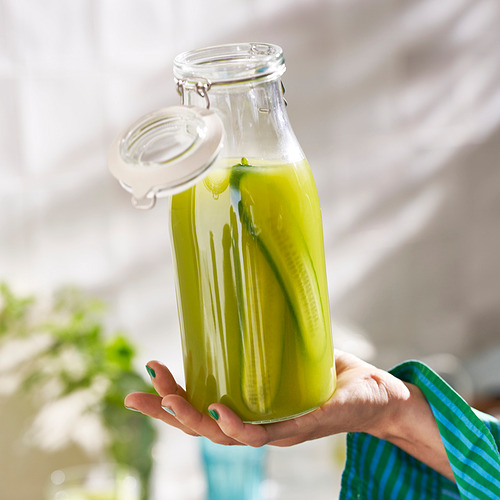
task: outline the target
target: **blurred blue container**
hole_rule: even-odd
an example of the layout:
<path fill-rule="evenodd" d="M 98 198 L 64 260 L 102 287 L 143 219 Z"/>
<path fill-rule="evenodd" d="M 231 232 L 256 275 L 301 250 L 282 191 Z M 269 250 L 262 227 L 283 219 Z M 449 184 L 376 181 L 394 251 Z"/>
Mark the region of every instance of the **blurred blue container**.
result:
<path fill-rule="evenodd" d="M 227 446 L 216 444 L 205 438 L 200 438 L 202 459 L 208 487 L 207 500 L 262 500 L 262 484 L 265 474 L 265 461 L 267 453 L 267 447 L 256 448 L 245 446 Z"/>

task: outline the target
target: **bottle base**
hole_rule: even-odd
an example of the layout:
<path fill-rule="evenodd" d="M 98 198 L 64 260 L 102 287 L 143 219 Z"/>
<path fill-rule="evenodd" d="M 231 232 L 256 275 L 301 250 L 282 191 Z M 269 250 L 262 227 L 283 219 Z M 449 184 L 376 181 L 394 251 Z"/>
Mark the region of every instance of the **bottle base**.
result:
<path fill-rule="evenodd" d="M 256 425 L 263 424 L 267 424 L 280 422 L 300 417 L 312 412 L 320 407 L 318 406 L 312 408 L 302 412 L 279 418 L 275 418 L 259 420 L 245 421 L 244 419 L 243 423 L 255 424 Z"/>

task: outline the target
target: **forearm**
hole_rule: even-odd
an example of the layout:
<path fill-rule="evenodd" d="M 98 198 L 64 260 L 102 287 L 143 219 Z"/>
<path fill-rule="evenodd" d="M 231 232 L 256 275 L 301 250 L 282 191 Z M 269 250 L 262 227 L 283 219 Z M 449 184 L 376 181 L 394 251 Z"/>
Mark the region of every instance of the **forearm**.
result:
<path fill-rule="evenodd" d="M 400 382 L 405 384 L 407 390 L 404 396 L 392 402 L 388 407 L 387 416 L 376 429 L 370 433 L 374 436 L 385 440 L 393 444 L 427 465 L 454 482 L 454 476 L 440 434 L 438 427 L 430 406 L 422 392 L 417 386 L 404 382 Z"/>

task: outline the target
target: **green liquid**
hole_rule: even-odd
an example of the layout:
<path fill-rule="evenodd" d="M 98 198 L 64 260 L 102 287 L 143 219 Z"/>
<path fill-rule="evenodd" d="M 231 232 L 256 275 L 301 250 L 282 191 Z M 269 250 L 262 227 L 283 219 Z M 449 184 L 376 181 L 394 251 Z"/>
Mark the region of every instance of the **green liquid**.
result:
<path fill-rule="evenodd" d="M 244 421 L 257 422 L 277 421 L 309 412 L 327 400 L 335 389 L 335 378 L 321 216 L 317 191 L 308 165 L 306 161 L 294 164 L 257 166 L 242 164 L 214 169 L 205 179 L 188 190 L 173 196 L 171 206 L 171 229 L 174 260 L 177 270 L 177 290 L 187 391 L 191 404 L 204 413 L 212 402 L 220 402 L 232 408 Z"/>

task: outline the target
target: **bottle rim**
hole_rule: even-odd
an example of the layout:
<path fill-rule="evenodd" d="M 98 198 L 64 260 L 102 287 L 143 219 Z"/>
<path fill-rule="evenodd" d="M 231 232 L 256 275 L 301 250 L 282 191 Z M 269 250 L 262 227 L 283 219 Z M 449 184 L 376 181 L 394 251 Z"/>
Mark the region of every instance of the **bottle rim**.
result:
<path fill-rule="evenodd" d="M 211 86 L 245 82 L 254 80 L 273 79 L 282 75 L 286 69 L 283 51 L 281 47 L 275 44 L 254 42 L 236 43 L 219 45 L 197 49 L 181 53 L 174 60 L 173 70 L 175 78 L 187 82 L 199 82 L 200 80 L 209 82 Z"/>

